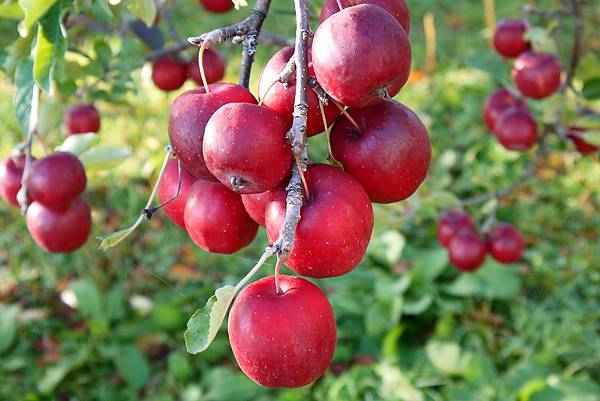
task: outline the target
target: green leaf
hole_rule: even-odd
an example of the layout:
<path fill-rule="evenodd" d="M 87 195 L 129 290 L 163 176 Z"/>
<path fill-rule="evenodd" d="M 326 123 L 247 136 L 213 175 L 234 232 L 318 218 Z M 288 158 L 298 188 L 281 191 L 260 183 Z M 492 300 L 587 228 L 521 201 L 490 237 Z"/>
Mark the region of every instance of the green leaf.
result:
<path fill-rule="evenodd" d="M 489 260 L 484 266 L 475 272 L 462 274 L 446 288 L 446 291 L 452 295 L 464 297 L 472 297 L 476 296 L 490 299 L 509 300 L 519 291 L 520 285 L 520 280 L 515 270 L 508 266 L 497 263 Z"/>
<path fill-rule="evenodd" d="M 18 65 L 15 74 L 15 92 L 13 100 L 13 105 L 16 118 L 24 134 L 28 134 L 31 111 L 31 105 L 34 87 L 33 70 L 33 62 L 29 59 L 23 59 Z"/>
<path fill-rule="evenodd" d="M 56 149 L 65 152 L 69 152 L 74 154 L 78 156 L 85 152 L 100 141 L 99 135 L 92 133 L 85 134 L 81 134 L 73 135 L 68 136 L 65 141 Z"/>
<path fill-rule="evenodd" d="M 433 249 L 411 249 L 410 256 L 411 260 L 413 260 L 413 265 L 410 271 L 416 281 L 431 282 L 437 278 L 443 272 L 447 265 L 448 261 L 447 251 L 443 247 L 438 247 Z"/>
<path fill-rule="evenodd" d="M 96 59 L 103 65 L 107 67 L 110 63 L 112 59 L 112 51 L 110 47 L 104 40 L 99 40 L 94 43 L 94 51 L 96 55 Z"/>
<path fill-rule="evenodd" d="M 0 18 L 4 18 L 18 20 L 22 19 L 24 16 L 23 10 L 18 3 L 8 3 L 0 4 Z"/>
<path fill-rule="evenodd" d="M 600 99 L 600 77 L 594 77 L 584 82 L 582 90 L 582 94 L 585 98 L 589 100 L 593 100 Z"/>
<path fill-rule="evenodd" d="M 405 299 L 402 312 L 406 315 L 418 315 L 422 313 L 427 310 L 432 303 L 434 298 L 431 294 L 425 294 L 416 300 L 409 300 Z"/>
<path fill-rule="evenodd" d="M 502 60 L 497 56 L 488 52 L 481 54 L 477 54 L 470 58 L 469 63 L 472 67 L 487 73 L 491 75 L 500 81 L 504 81 L 506 77 L 506 72 Z"/>
<path fill-rule="evenodd" d="M 141 20 L 149 27 L 153 25 L 156 18 L 156 8 L 154 0 L 130 0 L 128 3 L 128 8 L 130 12 Z"/>
<path fill-rule="evenodd" d="M 114 17 L 107 0 L 92 0 L 92 1 L 88 8 L 88 12 L 91 17 L 101 22 L 107 23 L 111 23 Z"/>
<path fill-rule="evenodd" d="M 179 352 L 174 352 L 169 355 L 168 360 L 168 371 L 170 375 L 179 380 L 184 380 L 188 378 L 192 373 L 192 369 L 187 355 Z"/>
<path fill-rule="evenodd" d="M 3 66 L 6 71 L 10 73 L 14 71 L 21 60 L 28 58 L 31 54 L 31 48 L 34 36 L 33 34 L 26 37 L 20 37 L 16 39 L 8 49 L 8 53 L 4 61 Z"/>
<path fill-rule="evenodd" d="M 383 399 L 388 400 L 419 401 L 424 401 L 425 398 L 422 392 L 415 387 L 396 365 L 384 364 L 377 367 L 377 372 L 381 379 L 380 391 Z"/>
<path fill-rule="evenodd" d="M 134 226 L 121 230 L 102 236 L 96 238 L 101 241 L 99 247 L 102 251 L 106 251 L 111 248 L 117 245 L 127 237 L 130 233 L 134 231 L 136 227 Z"/>
<path fill-rule="evenodd" d="M 103 319 L 104 315 L 102 308 L 102 303 L 100 291 L 95 283 L 89 280 L 80 280 L 71 283 L 70 288 L 75 294 L 77 298 L 79 312 L 87 319 L 92 319 L 99 320 Z"/>
<path fill-rule="evenodd" d="M 187 323 L 187 328 L 184 334 L 186 348 L 189 353 L 195 354 L 206 350 L 216 336 L 234 296 L 234 286 L 227 285 L 216 290 L 214 295 L 210 297 L 206 304 L 203 308 L 196 310 Z"/>
<path fill-rule="evenodd" d="M 446 342 L 430 341 L 426 347 L 426 352 L 429 359 L 436 368 L 445 372 L 455 375 L 463 374 L 467 369 L 472 355 L 467 352 L 463 352 L 458 344 L 453 342 Z"/>
<path fill-rule="evenodd" d="M 377 258 L 389 265 L 394 265 L 400 260 L 406 243 L 404 236 L 399 232 L 395 230 L 389 230 L 376 237 L 372 243 L 370 251 Z"/>
<path fill-rule="evenodd" d="M 19 0 L 19 6 L 23 9 L 25 16 L 19 25 L 18 30 L 20 35 L 23 37 L 27 36 L 38 20 L 44 16 L 48 11 L 58 0 Z"/>
<path fill-rule="evenodd" d="M 33 68 L 34 76 L 40 87 L 45 91 L 49 93 L 51 88 L 51 84 L 54 78 L 55 67 L 57 62 L 63 59 L 66 47 L 65 34 L 61 22 L 62 7 L 60 2 L 52 7 L 45 16 L 41 19 L 39 24 L 36 45 L 34 51 L 35 55 Z"/>
<path fill-rule="evenodd" d="M 129 150 L 111 147 L 104 145 L 97 145 L 87 150 L 79 155 L 81 161 L 88 171 L 93 170 L 102 170 L 112 168 L 121 163 L 123 159 L 130 157 L 132 154 Z"/>
<path fill-rule="evenodd" d="M 133 345 L 120 346 L 114 357 L 114 362 L 118 373 L 125 381 L 130 388 L 137 390 L 145 386 L 149 379 L 150 375 L 150 366 L 145 356 L 140 349 Z"/>
<path fill-rule="evenodd" d="M 0 305 L 0 353 L 8 349 L 12 344 L 16 336 L 17 328 L 17 316 L 20 308 L 16 305 Z"/>
<path fill-rule="evenodd" d="M 55 365 L 48 368 L 37 384 L 38 390 L 43 394 L 51 394 L 54 390 L 70 372 L 80 367 L 85 363 L 89 356 L 90 351 L 87 347 L 83 347 L 78 354 L 64 357 Z"/>

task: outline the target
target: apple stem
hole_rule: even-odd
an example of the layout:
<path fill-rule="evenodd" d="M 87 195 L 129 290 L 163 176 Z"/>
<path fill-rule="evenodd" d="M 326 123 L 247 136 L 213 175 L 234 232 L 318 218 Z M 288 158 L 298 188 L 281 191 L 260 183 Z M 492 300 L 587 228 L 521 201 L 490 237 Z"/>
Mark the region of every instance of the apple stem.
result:
<path fill-rule="evenodd" d="M 276 290 L 276 294 L 280 294 L 279 295 L 283 294 L 283 292 L 280 287 L 279 282 L 279 278 L 280 274 L 281 266 L 283 262 L 281 257 L 278 254 L 276 264 L 274 272 L 275 284 Z"/>
<path fill-rule="evenodd" d="M 345 8 L 344 7 L 341 2 L 341 0 L 336 0 L 337 6 L 338 4 L 339 11 L 341 11 Z"/>
<path fill-rule="evenodd" d="M 270 257 L 276 253 L 276 249 L 271 246 L 266 248 L 263 254 L 255 265 L 234 288 L 234 295 L 238 293 L 247 283 L 260 269 L 268 259 Z"/>
<path fill-rule="evenodd" d="M 157 211 L 163 208 L 167 205 L 175 200 L 180 196 L 182 184 L 182 169 L 181 162 L 178 158 L 177 160 L 178 166 L 178 184 L 176 193 L 170 198 L 157 206 L 150 208 L 146 209 L 148 214 L 152 215 Z M 158 181 L 158 184 L 160 184 L 160 181 Z"/>
<path fill-rule="evenodd" d="M 32 145 L 34 136 L 36 136 L 39 119 L 38 110 L 39 112 L 40 93 L 41 91 L 37 84 L 34 84 L 32 92 L 31 105 L 28 130 L 26 140 L 23 149 L 25 153 L 25 164 L 21 182 L 21 188 L 17 194 L 17 199 L 21 209 L 22 214 L 26 213 L 29 206 L 28 193 L 28 183 L 31 170 L 31 165 L 33 160 L 32 155 Z"/>
<path fill-rule="evenodd" d="M 301 181 L 303 186 L 305 197 L 307 201 L 310 201 L 310 194 L 305 176 L 301 163 L 300 159 L 297 156 L 295 159 L 296 165 L 298 169 Z"/>
<path fill-rule="evenodd" d="M 154 211 L 151 206 L 157 194 L 159 186 L 166 169 L 169 159 L 172 157 L 173 153 L 170 143 L 165 150 L 166 153 L 161 167 L 156 181 L 146 204 L 144 208 L 133 225 L 126 229 L 122 230 L 123 234 L 119 236 L 116 240 L 109 245 L 107 248 L 114 247 L 120 243 L 126 238 L 142 224 L 144 220 L 151 220 Z M 104 249 L 102 243 L 100 248 Z"/>
<path fill-rule="evenodd" d="M 331 100 L 345 117 L 349 120 L 354 127 L 360 132 L 361 130 L 360 126 L 358 124 L 351 116 L 347 111 L 347 109 L 333 98 L 331 98 Z"/>
<path fill-rule="evenodd" d="M 264 94 L 260 99 L 258 105 L 261 106 L 262 106 L 264 100 L 270 91 L 274 86 L 275 84 L 279 82 L 278 80 L 274 80 L 269 86 Z"/>
<path fill-rule="evenodd" d="M 332 152 L 330 136 L 330 128 L 328 125 L 323 104 L 320 100 L 319 102 L 319 106 L 325 132 L 327 140 L 328 150 L 329 155 L 328 156 L 329 161 L 335 166 L 340 168 L 343 167 L 341 163 L 335 159 Z"/>
<path fill-rule="evenodd" d="M 210 93 L 210 89 L 206 78 L 203 61 L 204 55 L 204 53 L 207 47 L 206 42 L 203 42 L 201 46 L 199 51 L 198 58 L 198 63 L 201 76 L 204 88 L 207 94 Z"/>

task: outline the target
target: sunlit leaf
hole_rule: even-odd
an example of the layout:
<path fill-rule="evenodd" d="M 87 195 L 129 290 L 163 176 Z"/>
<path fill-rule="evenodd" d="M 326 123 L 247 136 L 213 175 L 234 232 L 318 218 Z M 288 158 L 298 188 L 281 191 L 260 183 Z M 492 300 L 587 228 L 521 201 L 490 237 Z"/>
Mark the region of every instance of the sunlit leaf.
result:
<path fill-rule="evenodd" d="M 27 36 L 31 30 L 35 25 L 57 1 L 58 0 L 19 0 L 19 4 L 23 11 L 25 16 L 19 25 L 18 30 L 20 35 L 23 37 Z"/>
<path fill-rule="evenodd" d="M 94 133 L 88 133 L 84 134 L 71 135 L 65 139 L 65 141 L 56 149 L 65 152 L 69 152 L 79 156 L 80 155 L 89 149 L 100 141 L 100 136 Z"/>
<path fill-rule="evenodd" d="M 206 350 L 217 334 L 226 315 L 228 309 L 234 297 L 234 287 L 227 285 L 216 290 L 214 295 L 210 297 L 205 306 L 195 311 L 188 321 L 186 330 L 184 334 L 186 347 L 189 353 L 195 354 Z"/>
<path fill-rule="evenodd" d="M 24 134 L 28 133 L 30 120 L 32 97 L 35 83 L 33 77 L 33 62 L 29 59 L 23 59 L 18 65 L 15 74 L 15 91 L 13 99 L 13 105 L 16 118 Z"/>
<path fill-rule="evenodd" d="M 130 0 L 128 3 L 128 8 L 130 12 L 144 22 L 148 26 L 152 26 L 156 18 L 156 6 L 154 0 Z"/>
<path fill-rule="evenodd" d="M 50 92 L 52 82 L 55 70 L 56 63 L 63 58 L 66 49 L 65 34 L 60 20 L 62 11 L 61 3 L 59 2 L 52 7 L 40 21 L 34 53 L 35 53 L 34 64 L 33 69 L 34 77 L 42 89 L 47 92 Z"/>

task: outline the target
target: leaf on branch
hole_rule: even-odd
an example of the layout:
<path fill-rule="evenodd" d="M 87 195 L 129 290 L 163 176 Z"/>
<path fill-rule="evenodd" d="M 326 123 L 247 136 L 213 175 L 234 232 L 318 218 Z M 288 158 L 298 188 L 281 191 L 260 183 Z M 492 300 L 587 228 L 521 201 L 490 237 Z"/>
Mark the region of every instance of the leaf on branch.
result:
<path fill-rule="evenodd" d="M 584 82 L 582 90 L 582 95 L 588 100 L 595 100 L 600 99 L 600 77 L 594 77 Z"/>
<path fill-rule="evenodd" d="M 244 7 L 248 5 L 246 0 L 232 0 L 234 5 L 237 11 L 238 10 L 240 9 L 240 7 Z"/>
<path fill-rule="evenodd" d="M 235 294 L 235 290 L 233 286 L 227 285 L 216 290 L 214 295 L 209 299 L 204 307 L 195 311 L 188 321 L 186 330 L 184 334 L 186 348 L 189 353 L 195 354 L 206 350 L 217 334 L 220 328 Z"/>
<path fill-rule="evenodd" d="M 31 109 L 31 105 L 34 87 L 33 70 L 33 62 L 29 59 L 23 59 L 17 66 L 15 73 L 15 91 L 13 101 L 13 105 L 16 118 L 24 134 L 29 133 L 29 128 Z"/>
<path fill-rule="evenodd" d="M 19 34 L 23 37 L 27 36 L 38 20 L 44 16 L 48 11 L 58 0 L 19 0 L 19 4 L 24 13 L 24 18 L 21 22 L 18 27 Z"/>
<path fill-rule="evenodd" d="M 130 0 L 127 7 L 131 13 L 135 16 L 140 19 L 149 27 L 153 25 L 156 18 L 156 12 L 157 14 L 156 6 L 153 0 Z"/>
<path fill-rule="evenodd" d="M 6 18 L 8 19 L 19 20 L 23 18 L 24 14 L 23 10 L 18 3 L 5 3 L 0 5 L 0 18 Z"/>
<path fill-rule="evenodd" d="M 85 152 L 100 141 L 99 135 L 92 133 L 85 134 L 81 134 L 73 135 L 68 136 L 65 141 L 56 149 L 65 152 L 69 152 L 74 154 L 78 156 Z"/>
<path fill-rule="evenodd" d="M 137 224 L 126 229 L 121 230 L 102 236 L 96 238 L 101 241 L 99 248 L 103 251 L 106 251 L 111 248 L 116 246 L 128 236 L 132 232 L 137 228 Z"/>
<path fill-rule="evenodd" d="M 117 148 L 104 145 L 98 145 L 90 148 L 79 155 L 80 160 L 86 168 L 86 170 L 102 170 L 112 168 L 121 163 L 124 159 L 130 157 L 132 154 L 130 150 Z"/>
<path fill-rule="evenodd" d="M 36 81 L 45 92 L 49 93 L 51 89 L 51 84 L 54 78 L 54 74 L 57 62 L 63 58 L 66 48 L 65 33 L 61 21 L 61 15 L 63 10 L 60 2 L 52 7 L 48 12 L 40 21 L 38 28 L 37 38 L 34 53 L 35 53 L 33 70 Z"/>

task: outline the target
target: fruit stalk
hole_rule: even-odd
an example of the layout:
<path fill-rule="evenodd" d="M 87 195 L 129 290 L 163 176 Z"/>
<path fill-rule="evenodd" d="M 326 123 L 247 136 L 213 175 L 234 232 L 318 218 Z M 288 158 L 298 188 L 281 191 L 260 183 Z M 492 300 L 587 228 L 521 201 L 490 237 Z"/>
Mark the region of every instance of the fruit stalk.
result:
<path fill-rule="evenodd" d="M 29 205 L 27 184 L 30 176 L 32 160 L 32 145 L 34 136 L 36 135 L 38 123 L 38 116 L 40 93 L 40 88 L 34 83 L 32 94 L 29 124 L 29 128 L 25 142 L 21 148 L 26 157 L 21 184 L 21 188 L 17 196 L 17 198 L 23 214 L 26 213 Z"/>
<path fill-rule="evenodd" d="M 296 227 L 301 217 L 300 212 L 303 198 L 302 189 L 302 175 L 308 163 L 306 144 L 308 101 L 307 95 L 309 70 L 308 71 L 308 40 L 310 33 L 308 10 L 305 0 L 295 0 L 296 24 L 296 37 L 294 58 L 296 69 L 296 87 L 292 129 L 288 133 L 288 139 L 292 146 L 292 151 L 295 159 L 301 162 L 293 164 L 292 176 L 287 187 L 286 210 L 285 219 L 279 236 L 272 246 L 277 252 L 281 260 L 285 262 L 291 253 L 294 245 Z"/>

